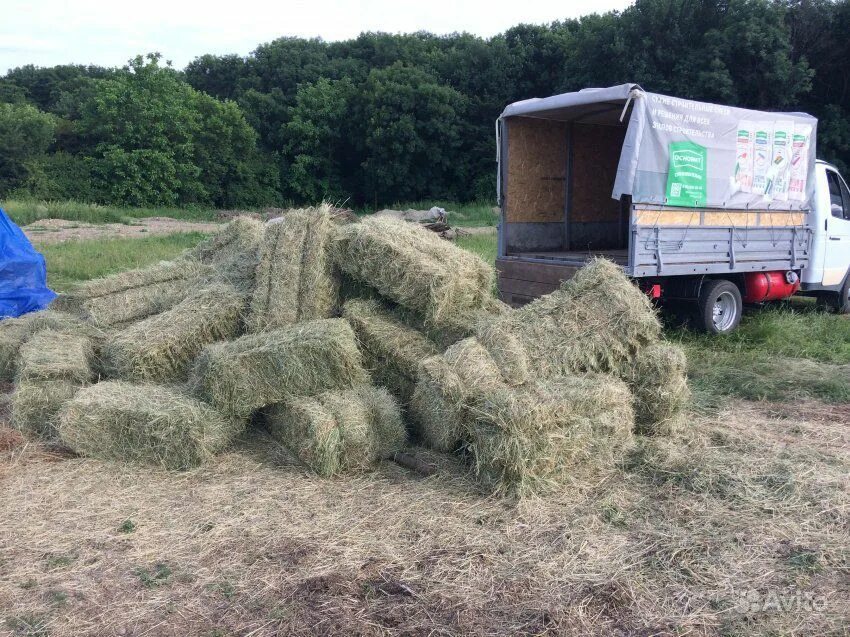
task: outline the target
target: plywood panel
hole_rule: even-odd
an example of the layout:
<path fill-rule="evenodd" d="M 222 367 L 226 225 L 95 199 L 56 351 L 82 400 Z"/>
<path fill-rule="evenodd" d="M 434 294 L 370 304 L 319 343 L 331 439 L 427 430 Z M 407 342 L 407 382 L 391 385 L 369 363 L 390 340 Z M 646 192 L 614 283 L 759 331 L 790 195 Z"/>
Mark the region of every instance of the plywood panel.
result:
<path fill-rule="evenodd" d="M 572 168 L 569 218 L 570 222 L 614 222 L 620 220 L 620 203 L 611 197 L 626 130 L 626 126 L 610 126 L 575 123 L 570 128 L 572 151 L 571 170 Z"/>
<path fill-rule="evenodd" d="M 564 214 L 567 156 L 566 123 L 557 121 L 515 117 L 507 120 L 508 149 L 505 197 L 506 218 L 508 222 L 559 222 L 563 220 Z"/>
<path fill-rule="evenodd" d="M 781 211 L 707 210 L 702 213 L 697 210 L 659 208 L 657 209 L 641 209 L 636 211 L 636 223 L 640 226 L 695 226 L 776 227 L 783 227 L 802 226 L 805 222 L 806 214 L 798 211 Z"/>

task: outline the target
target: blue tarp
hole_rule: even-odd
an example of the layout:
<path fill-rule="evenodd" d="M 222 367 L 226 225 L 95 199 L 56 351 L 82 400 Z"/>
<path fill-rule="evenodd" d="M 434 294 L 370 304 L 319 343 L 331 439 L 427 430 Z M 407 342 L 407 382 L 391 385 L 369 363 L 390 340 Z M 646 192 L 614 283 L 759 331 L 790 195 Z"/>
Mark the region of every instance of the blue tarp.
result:
<path fill-rule="evenodd" d="M 47 287 L 46 276 L 46 267 L 44 257 L 36 251 L 21 229 L 0 209 L 0 319 L 8 317 L 16 317 L 26 313 L 44 309 L 57 295 Z"/>

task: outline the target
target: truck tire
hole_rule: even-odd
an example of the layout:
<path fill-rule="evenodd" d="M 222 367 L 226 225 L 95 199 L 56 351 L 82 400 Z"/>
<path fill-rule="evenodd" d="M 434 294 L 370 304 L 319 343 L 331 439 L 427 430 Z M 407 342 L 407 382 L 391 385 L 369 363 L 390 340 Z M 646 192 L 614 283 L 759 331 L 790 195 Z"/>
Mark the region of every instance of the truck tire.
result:
<path fill-rule="evenodd" d="M 830 306 L 837 314 L 850 314 L 850 276 L 847 276 L 840 292 L 836 293 L 830 300 Z"/>
<path fill-rule="evenodd" d="M 712 279 L 704 281 L 697 303 L 697 326 L 702 330 L 711 334 L 725 334 L 731 332 L 740 324 L 743 308 L 742 297 L 739 289 L 733 282 L 723 279 Z"/>

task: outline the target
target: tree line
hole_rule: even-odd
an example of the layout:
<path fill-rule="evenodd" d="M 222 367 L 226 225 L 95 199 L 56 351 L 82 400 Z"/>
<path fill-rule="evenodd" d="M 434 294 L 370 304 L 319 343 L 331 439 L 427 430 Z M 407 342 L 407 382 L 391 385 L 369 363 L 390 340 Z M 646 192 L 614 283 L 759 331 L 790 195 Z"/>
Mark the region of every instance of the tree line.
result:
<path fill-rule="evenodd" d="M 496 36 L 364 33 L 350 41 L 326 42 L 319 39 L 281 38 L 260 46 L 249 55 L 201 55 L 182 70 L 174 69 L 157 54 L 136 57 L 124 68 L 66 65 L 44 68 L 28 65 L 10 70 L 0 81 L 0 197 L 67 199 L 122 205 L 250 207 L 283 202 L 347 201 L 356 205 L 381 205 L 420 199 L 493 200 L 495 177 L 494 121 L 506 104 L 516 100 L 633 81 L 654 92 L 765 110 L 806 110 L 819 118 L 819 155 L 844 167 L 850 162 L 850 0 L 639 0 L 626 10 L 541 25 L 518 25 Z"/>

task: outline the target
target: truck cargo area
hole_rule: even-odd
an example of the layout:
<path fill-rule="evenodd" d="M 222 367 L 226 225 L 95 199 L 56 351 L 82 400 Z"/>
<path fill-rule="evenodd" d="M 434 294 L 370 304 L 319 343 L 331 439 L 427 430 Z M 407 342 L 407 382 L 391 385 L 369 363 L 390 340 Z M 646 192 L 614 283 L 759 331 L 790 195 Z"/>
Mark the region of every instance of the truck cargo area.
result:
<path fill-rule="evenodd" d="M 614 201 L 611 196 L 627 126 L 619 121 L 624 104 L 616 102 L 550 114 L 549 118 L 527 117 L 510 118 L 506 123 L 506 161 L 504 165 L 504 244 L 501 256 L 583 263 L 596 254 L 626 265 L 628 261 L 629 201 Z"/>

